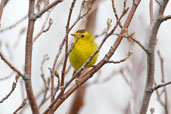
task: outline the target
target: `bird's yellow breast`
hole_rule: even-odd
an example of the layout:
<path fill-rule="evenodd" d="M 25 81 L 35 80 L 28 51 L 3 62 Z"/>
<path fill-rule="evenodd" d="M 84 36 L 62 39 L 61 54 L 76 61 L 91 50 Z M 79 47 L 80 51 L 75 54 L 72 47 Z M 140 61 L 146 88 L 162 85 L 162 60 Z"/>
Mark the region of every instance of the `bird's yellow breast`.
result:
<path fill-rule="evenodd" d="M 90 41 L 79 39 L 75 46 L 69 55 L 69 59 L 71 64 L 74 68 L 75 71 L 77 71 L 90 57 L 97 49 L 98 48 L 97 44 L 93 41 Z M 97 59 L 98 55 L 98 53 L 97 53 L 90 62 L 85 68 L 86 68 L 90 67 L 94 65 Z"/>

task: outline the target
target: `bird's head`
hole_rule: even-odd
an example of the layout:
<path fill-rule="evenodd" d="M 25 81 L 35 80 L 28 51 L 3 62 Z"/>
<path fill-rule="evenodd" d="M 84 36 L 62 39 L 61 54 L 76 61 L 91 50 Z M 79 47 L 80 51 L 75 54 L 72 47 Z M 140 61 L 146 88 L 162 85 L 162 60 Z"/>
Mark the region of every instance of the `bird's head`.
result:
<path fill-rule="evenodd" d="M 74 41 L 78 40 L 76 39 L 79 38 L 79 40 L 85 40 L 90 41 L 94 41 L 94 36 L 90 33 L 88 31 L 81 29 L 83 30 L 79 30 L 73 34 L 70 34 L 74 37 Z"/>

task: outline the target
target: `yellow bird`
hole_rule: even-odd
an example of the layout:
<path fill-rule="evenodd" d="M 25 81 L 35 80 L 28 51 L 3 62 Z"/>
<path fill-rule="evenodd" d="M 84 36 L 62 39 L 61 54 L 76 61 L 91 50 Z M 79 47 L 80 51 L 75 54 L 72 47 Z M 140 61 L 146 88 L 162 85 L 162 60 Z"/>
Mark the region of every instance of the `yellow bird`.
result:
<path fill-rule="evenodd" d="M 96 51 L 98 47 L 95 41 L 94 40 L 94 35 L 85 30 L 79 30 L 73 34 L 74 40 L 71 46 L 72 48 L 72 45 L 76 42 L 75 46 L 74 47 L 70 53 L 69 55 L 69 59 L 71 64 L 74 69 L 75 72 L 89 59 L 92 54 Z M 87 65 L 85 68 L 88 68 L 94 65 L 97 60 L 99 53 L 97 53 Z M 77 39 L 78 37 L 78 41 Z"/>

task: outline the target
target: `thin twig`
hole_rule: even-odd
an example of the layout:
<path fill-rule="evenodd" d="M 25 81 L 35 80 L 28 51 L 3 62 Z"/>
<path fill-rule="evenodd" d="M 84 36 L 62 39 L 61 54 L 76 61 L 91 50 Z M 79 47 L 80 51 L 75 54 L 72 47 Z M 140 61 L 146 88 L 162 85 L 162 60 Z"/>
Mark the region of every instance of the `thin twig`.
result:
<path fill-rule="evenodd" d="M 69 55 L 73 49 L 80 38 L 82 36 L 78 35 L 76 40 L 72 45 L 68 52 L 67 51 L 67 55 Z"/>
<path fill-rule="evenodd" d="M 83 18 L 87 15 L 88 15 L 92 8 L 93 4 L 90 3 L 88 6 L 88 7 L 87 11 L 83 14 L 82 15 L 82 11 L 84 8 L 84 4 L 85 0 L 83 0 L 79 14 L 77 18 L 74 23 L 70 26 L 69 31 Z"/>
<path fill-rule="evenodd" d="M 47 96 L 47 93 L 49 89 L 50 83 L 50 79 L 49 77 L 46 85 L 45 90 L 43 93 L 44 93 L 43 98 L 39 106 L 39 108 L 50 98 L 50 94 L 48 98 Z"/>
<path fill-rule="evenodd" d="M 0 99 L 0 103 L 2 103 L 10 97 L 8 96 L 11 96 L 15 89 L 17 85 L 18 80 L 20 76 L 18 75 L 16 75 L 15 80 L 15 82 L 13 82 L 12 87 L 12 88 L 8 94 L 1 100 Z"/>
<path fill-rule="evenodd" d="M 123 7 L 123 9 L 127 9 L 126 6 L 127 0 L 124 0 Z"/>
<path fill-rule="evenodd" d="M 2 99 L 1 98 L 0 103 L 3 103 L 7 98 L 8 100 L 8 97 L 12 94 L 16 87 L 16 83 L 14 82 L 12 86 L 12 88 L 8 94 Z"/>
<path fill-rule="evenodd" d="M 128 79 L 125 75 L 123 71 L 123 68 L 121 68 L 120 71 L 121 74 L 126 83 L 131 87 L 130 85 L 131 85 Z"/>
<path fill-rule="evenodd" d="M 162 80 L 161 78 L 162 83 L 165 83 L 165 79 L 164 70 L 164 60 L 160 53 L 159 49 L 157 52 L 160 60 L 161 68 Z M 165 97 L 165 103 L 164 107 L 165 111 L 165 114 L 169 114 L 168 110 L 169 112 L 168 107 L 168 96 L 167 92 L 166 87 L 163 87 L 163 89 Z"/>
<path fill-rule="evenodd" d="M 119 71 L 115 71 L 111 72 L 107 77 L 106 75 L 106 78 L 101 81 L 100 82 L 99 78 L 100 77 L 96 78 L 96 80 L 92 82 L 87 84 L 86 86 L 89 86 L 97 84 L 103 84 L 109 81 L 111 81 L 111 79 L 115 77 L 118 72 L 119 74 Z M 99 74 L 98 76 L 100 76 Z"/>
<path fill-rule="evenodd" d="M 166 15 L 168 16 L 164 16 L 162 19 L 162 21 L 168 21 L 166 20 L 171 19 L 171 15 Z"/>
<path fill-rule="evenodd" d="M 111 26 L 112 21 L 113 20 L 108 18 L 107 21 L 107 26 L 103 31 L 101 34 L 93 36 L 96 38 L 107 34 L 110 29 L 112 25 Z"/>
<path fill-rule="evenodd" d="M 126 29 L 124 35 L 121 36 L 124 38 L 128 38 L 126 39 L 131 40 L 137 44 L 147 53 L 149 53 L 147 49 L 137 40 L 133 38 L 133 36 L 135 33 L 134 32 L 129 34 L 128 35 L 128 31 Z M 116 35 L 120 36 L 120 34 L 113 34 Z"/>
<path fill-rule="evenodd" d="M 0 81 L 6 80 L 10 78 L 14 72 L 11 72 L 10 74 L 4 77 L 0 78 Z"/>
<path fill-rule="evenodd" d="M 52 69 L 50 69 L 51 77 L 51 101 L 55 100 L 54 99 L 54 78 L 55 72 L 56 72 L 58 71 L 55 71 L 56 66 L 57 62 L 62 50 L 65 43 L 65 41 L 64 39 L 60 45 L 58 52 L 56 56 L 53 64 Z M 60 79 L 59 75 L 55 76 L 58 78 L 58 81 L 57 87 L 58 89 L 61 84 L 60 83 Z M 59 74 L 60 73 L 58 73 L 58 74 Z"/>
<path fill-rule="evenodd" d="M 60 79 L 59 74 L 57 70 L 53 71 L 50 69 L 51 75 L 52 76 L 53 74 L 56 78 L 57 77 L 58 82 L 57 80 L 57 86 L 55 90 L 54 91 L 53 99 L 54 97 L 55 99 L 55 96 L 58 91 L 60 87 Z"/>
<path fill-rule="evenodd" d="M 140 46 L 147 54 L 148 52 L 148 50 L 137 40 L 132 37 L 128 37 L 128 39 L 130 39 Z"/>
<path fill-rule="evenodd" d="M 161 7 L 161 1 L 157 0 L 155 0 L 157 4 Z"/>
<path fill-rule="evenodd" d="M 131 114 L 131 100 L 129 100 L 126 105 L 125 110 L 124 108 L 124 113 L 122 114 Z"/>
<path fill-rule="evenodd" d="M 34 37 L 32 41 L 33 43 L 39 38 L 41 34 L 46 32 L 49 31 L 50 28 L 53 22 L 53 21 L 50 17 L 48 27 L 44 30 L 45 25 L 47 21 L 45 21 L 44 25 L 42 27 L 41 31 Z M 47 18 L 47 20 L 49 16 L 48 14 Z"/>
<path fill-rule="evenodd" d="M 95 35 L 95 39 L 102 36 L 106 33 L 106 29 L 104 29 L 102 33 Z"/>
<path fill-rule="evenodd" d="M 121 21 L 120 23 L 119 18 L 115 7 L 115 3 L 114 0 L 112 0 L 112 6 L 114 14 L 116 19 L 119 23 L 120 28 L 122 29 L 124 27 L 121 25 Z"/>
<path fill-rule="evenodd" d="M 171 84 L 171 81 L 169 81 L 169 82 L 161 84 L 158 85 L 152 88 L 153 91 L 158 89 L 162 87 L 164 87 Z"/>
<path fill-rule="evenodd" d="M 48 81 L 46 82 L 46 79 L 45 80 L 44 71 L 43 71 L 43 66 L 46 61 L 49 60 L 49 57 L 46 55 L 43 57 L 43 61 L 41 62 L 41 68 L 40 69 L 41 69 L 41 78 L 42 78 L 45 88 L 45 92 L 44 92 L 44 95 L 43 98 L 39 106 L 39 109 L 45 103 L 46 100 L 46 96 L 49 89 L 49 85 L 50 85 L 50 78 L 48 78 Z M 48 83 L 47 83 L 48 82 Z"/>
<path fill-rule="evenodd" d="M 164 69 L 164 60 L 160 53 L 159 49 L 157 52 L 160 60 L 161 69 L 162 79 L 161 80 L 163 84 L 165 82 Z"/>
<path fill-rule="evenodd" d="M 7 30 L 11 29 L 15 27 L 23 21 L 29 16 L 27 15 L 26 15 L 20 19 L 13 24 L 7 27 L 0 30 L 0 32 L 3 32 Z"/>
<path fill-rule="evenodd" d="M 55 1 L 48 5 L 46 7 L 36 14 L 34 14 L 33 19 L 35 20 L 40 17 L 46 12 L 52 8 L 59 3 L 63 1 L 64 0 L 55 0 Z"/>
<path fill-rule="evenodd" d="M 107 63 L 111 63 L 118 64 L 126 61 L 132 54 L 132 52 L 128 52 L 128 55 L 124 58 L 118 61 L 114 61 L 108 60 Z"/>
<path fill-rule="evenodd" d="M 24 107 L 27 102 L 27 98 L 24 98 L 24 99 L 21 105 L 15 110 L 13 114 L 17 114 L 19 110 L 20 110 Z"/>
<path fill-rule="evenodd" d="M 25 76 L 13 65 L 3 56 L 1 52 L 0 51 L 0 56 L 1 58 L 10 68 L 21 76 L 23 77 L 21 78 L 25 78 Z"/>
<path fill-rule="evenodd" d="M 40 66 L 41 73 L 41 77 L 44 83 L 45 89 L 47 85 L 46 83 L 46 80 L 44 76 L 44 72 L 43 67 L 46 61 L 49 60 L 48 54 L 47 56 L 46 54 L 43 58 L 43 61 L 41 63 L 41 68 Z"/>
<path fill-rule="evenodd" d="M 43 94 L 43 98 L 46 93 L 46 91 L 49 92 L 50 89 L 47 90 L 47 88 L 46 89 L 42 88 L 41 88 L 35 96 L 36 99 L 42 98 L 41 97 Z M 41 107 L 46 101 L 50 99 L 51 96 L 48 94 L 47 96 L 46 94 L 46 98 L 45 101 L 40 101 L 39 108 L 41 108 Z M 23 107 L 23 108 L 20 112 L 20 114 L 23 114 L 22 110 L 23 112 L 29 105 L 29 103 L 26 103 L 25 107 Z M 48 85 L 49 83 L 48 88 L 50 84 L 50 78 L 48 78 L 48 83 L 47 81 Z M 56 89 L 56 88 L 55 87 L 55 89 Z M 41 106 L 40 107 L 40 105 L 41 105 Z"/>
<path fill-rule="evenodd" d="M 5 4 L 6 0 L 1 0 L 0 9 L 0 25 L 1 27 L 1 22 L 3 11 Z"/>
<path fill-rule="evenodd" d="M 161 98 L 161 94 L 162 92 L 160 94 L 158 88 L 157 90 L 155 90 L 157 97 L 158 100 L 160 104 L 164 107 L 165 104 L 164 103 Z M 157 86 L 156 82 L 154 82 L 154 85 Z"/>

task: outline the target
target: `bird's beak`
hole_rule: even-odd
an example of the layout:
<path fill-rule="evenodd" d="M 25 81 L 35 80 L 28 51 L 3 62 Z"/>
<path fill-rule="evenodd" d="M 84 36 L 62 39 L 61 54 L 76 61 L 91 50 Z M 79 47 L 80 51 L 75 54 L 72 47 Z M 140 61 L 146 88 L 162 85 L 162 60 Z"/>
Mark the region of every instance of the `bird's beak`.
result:
<path fill-rule="evenodd" d="M 72 34 L 70 35 L 74 37 L 75 35 L 76 34 Z"/>

